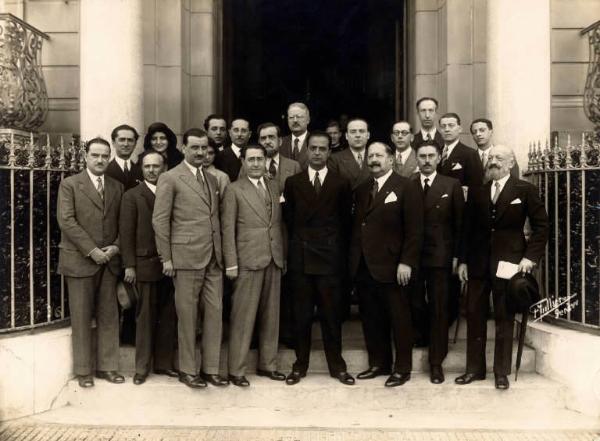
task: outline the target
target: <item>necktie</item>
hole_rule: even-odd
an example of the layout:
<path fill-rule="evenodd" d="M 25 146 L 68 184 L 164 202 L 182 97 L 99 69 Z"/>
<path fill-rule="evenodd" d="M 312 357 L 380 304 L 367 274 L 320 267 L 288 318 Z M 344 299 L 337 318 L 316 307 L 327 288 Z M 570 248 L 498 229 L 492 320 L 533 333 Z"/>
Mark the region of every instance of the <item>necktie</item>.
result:
<path fill-rule="evenodd" d="M 197 180 L 201 186 L 203 191 L 206 196 L 210 198 L 210 196 L 205 177 L 201 168 L 197 168 L 196 176 Z"/>
<path fill-rule="evenodd" d="M 403 165 L 402 155 L 399 153 L 397 157 L 397 162 L 398 166 L 402 167 Z"/>
<path fill-rule="evenodd" d="M 104 201 L 104 189 L 101 177 L 97 177 L 97 190 L 101 200 Z"/>
<path fill-rule="evenodd" d="M 487 152 L 483 151 L 481 155 L 481 159 L 482 165 L 484 169 L 485 170 L 487 163 Z"/>
<path fill-rule="evenodd" d="M 294 141 L 294 145 L 292 153 L 292 159 L 296 160 L 299 152 L 299 138 L 295 138 Z"/>
<path fill-rule="evenodd" d="M 270 162 L 269 169 L 268 171 L 272 178 L 276 177 L 277 173 L 277 169 L 275 160 L 271 160 Z"/>
<path fill-rule="evenodd" d="M 443 149 L 441 161 L 442 164 L 444 164 L 448 157 L 448 147 L 446 144 Z"/>
<path fill-rule="evenodd" d="M 321 182 L 319 176 L 319 172 L 316 172 L 313 185 L 314 185 L 314 188 L 317 195 L 319 195 L 319 194 L 321 190 Z"/>
<path fill-rule="evenodd" d="M 495 182 L 494 185 L 495 188 L 494 193 L 492 199 L 492 203 L 495 205 L 499 197 L 500 193 L 500 184 L 499 182 Z"/>
<path fill-rule="evenodd" d="M 429 141 L 431 141 L 432 140 L 431 135 L 432 134 L 428 133 L 427 134 L 426 140 Z"/>
<path fill-rule="evenodd" d="M 424 195 L 426 195 L 430 188 L 429 182 L 429 178 L 425 178 L 424 181 L 423 189 Z"/>
<path fill-rule="evenodd" d="M 257 184 L 257 188 L 263 200 L 264 200 L 268 215 L 269 219 L 271 216 L 271 200 L 269 194 L 266 189 L 263 185 L 261 180 L 258 180 Z"/>
<path fill-rule="evenodd" d="M 128 162 L 127 159 L 124 163 L 124 173 L 127 175 L 129 172 Z"/>
<path fill-rule="evenodd" d="M 376 180 L 374 180 L 370 195 L 369 206 L 372 205 L 373 202 L 378 192 L 378 181 Z"/>
<path fill-rule="evenodd" d="M 363 158 L 361 153 L 358 153 L 357 157 L 356 158 L 358 166 L 362 169 L 363 163 Z"/>

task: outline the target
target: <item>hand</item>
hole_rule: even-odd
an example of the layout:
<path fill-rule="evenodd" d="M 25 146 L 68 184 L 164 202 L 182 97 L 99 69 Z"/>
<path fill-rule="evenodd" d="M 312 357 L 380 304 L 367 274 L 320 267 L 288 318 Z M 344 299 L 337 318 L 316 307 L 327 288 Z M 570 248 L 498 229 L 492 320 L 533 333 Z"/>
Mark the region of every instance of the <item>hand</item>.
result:
<path fill-rule="evenodd" d="M 454 275 L 458 274 L 458 258 L 454 257 L 452 260 L 452 274 Z"/>
<path fill-rule="evenodd" d="M 103 247 L 102 250 L 108 257 L 109 260 L 116 255 L 119 254 L 119 249 L 117 246 L 113 245 L 108 245 L 110 246 Z"/>
<path fill-rule="evenodd" d="M 468 280 L 468 269 L 467 264 L 461 263 L 458 267 L 458 276 L 460 280 L 462 283 L 466 283 Z"/>
<path fill-rule="evenodd" d="M 173 277 L 175 276 L 175 272 L 172 261 L 170 260 L 163 262 L 163 274 L 169 277 Z"/>
<path fill-rule="evenodd" d="M 411 277 L 412 268 L 408 265 L 407 265 L 400 263 L 397 268 L 397 280 L 398 284 L 402 286 L 406 286 L 409 282 Z"/>
<path fill-rule="evenodd" d="M 136 282 L 136 271 L 134 267 L 129 267 L 125 269 L 124 280 L 125 282 L 130 283 L 132 284 Z"/>
<path fill-rule="evenodd" d="M 536 264 L 532 261 L 526 258 L 522 258 L 518 266 L 518 271 L 524 273 L 531 273 L 535 265 Z"/>
<path fill-rule="evenodd" d="M 103 250 L 99 248 L 96 248 L 90 252 L 89 256 L 96 264 L 101 265 L 106 264 L 109 262 L 110 258 Z"/>
<path fill-rule="evenodd" d="M 228 279 L 233 280 L 237 278 L 238 276 L 238 268 L 237 266 L 226 270 L 225 274 Z"/>

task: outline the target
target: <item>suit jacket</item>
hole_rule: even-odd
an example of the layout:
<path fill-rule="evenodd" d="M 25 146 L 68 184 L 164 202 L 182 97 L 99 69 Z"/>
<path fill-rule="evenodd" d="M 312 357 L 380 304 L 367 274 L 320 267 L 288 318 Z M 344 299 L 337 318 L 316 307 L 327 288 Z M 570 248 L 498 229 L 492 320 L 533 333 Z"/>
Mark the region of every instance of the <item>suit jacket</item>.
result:
<path fill-rule="evenodd" d="M 139 182 L 143 182 L 143 176 L 141 167 L 137 164 L 130 160 L 131 167 L 128 174 L 126 175 L 114 158 L 109 162 L 109 163 L 105 173 L 112 178 L 117 180 L 124 186 L 124 190 L 126 191 L 136 186 Z"/>
<path fill-rule="evenodd" d="M 200 183 L 184 161 L 180 165 L 160 175 L 158 183 L 152 221 L 155 232 L 157 249 L 162 261 L 172 260 L 175 269 L 192 270 L 204 269 L 209 264 L 213 251 L 218 266 L 222 268 L 222 255 L 219 213 L 219 203 L 220 197 L 216 178 L 206 171 L 204 174 L 210 195 L 205 194 Z"/>
<path fill-rule="evenodd" d="M 466 186 L 470 188 L 474 186 L 481 186 L 483 182 L 483 170 L 480 158 L 476 150 L 463 144 L 459 141 L 445 162 L 438 165 L 437 172 L 442 174 L 459 180 L 462 186 Z"/>
<path fill-rule="evenodd" d="M 278 185 L 279 192 L 282 193 L 285 185 L 285 182 L 289 177 L 301 172 L 300 164 L 296 161 L 283 156 L 280 153 L 279 157 L 278 162 L 277 174 L 274 180 Z M 247 176 L 245 165 L 242 165 L 238 179 Z M 267 177 L 270 181 L 273 178 L 267 173 Z"/>
<path fill-rule="evenodd" d="M 285 182 L 283 211 L 289 239 L 288 269 L 314 275 L 345 275 L 347 267 L 347 252 L 351 226 L 352 192 L 349 181 L 329 169 L 318 196 L 310 182 L 308 171 L 304 171 L 289 178 Z"/>
<path fill-rule="evenodd" d="M 394 172 L 395 172 L 401 176 L 406 177 L 410 177 L 416 172 L 418 167 L 417 165 L 416 152 L 411 148 L 409 156 L 407 160 L 400 166 L 397 162 L 396 158 L 393 168 Z"/>
<path fill-rule="evenodd" d="M 424 211 L 424 239 L 421 257 L 421 267 L 451 267 L 453 257 L 459 257 L 460 251 L 460 240 L 462 236 L 462 224 L 464 205 L 463 191 L 458 180 L 437 174 L 426 196 L 424 194 L 420 179 L 420 173 L 416 173 L 412 177 L 419 190 L 419 194 L 423 197 Z"/>
<path fill-rule="evenodd" d="M 217 153 L 214 162 L 214 166 L 218 169 L 226 173 L 229 177 L 230 182 L 234 182 L 238 177 L 240 170 L 242 166 L 242 162 L 241 158 L 238 158 L 230 146 Z"/>
<path fill-rule="evenodd" d="M 370 205 L 369 203 L 373 180 L 366 181 L 358 187 L 355 193 L 356 212 L 354 220 L 350 253 L 350 275 L 356 276 L 362 254 L 372 277 L 380 283 L 396 283 L 397 265 L 401 263 L 411 266 L 413 269 L 419 266 L 423 236 L 423 200 L 414 181 L 392 173 L 377 194 Z"/>
<path fill-rule="evenodd" d="M 463 227 L 463 236 L 460 261 L 467 264 L 469 277 L 479 278 L 495 276 L 499 260 L 518 264 L 524 256 L 535 263 L 542 257 L 548 237 L 548 217 L 544 206 L 539 198 L 537 188 L 528 182 L 511 177 L 507 181 L 494 207 L 491 201 L 491 181 L 472 190 L 466 205 Z M 529 241 L 525 240 L 523 229 L 528 217 L 532 231 Z"/>
<path fill-rule="evenodd" d="M 122 184 L 104 174 L 104 203 L 100 197 L 86 170 L 82 172 L 64 179 L 60 182 L 57 205 L 57 219 L 61 232 L 58 272 L 63 275 L 73 277 L 88 277 L 93 275 L 101 268 L 88 255 L 93 249 L 113 245 L 119 246 L 118 224 L 120 203 L 123 192 Z M 115 275 L 121 274 L 120 255 L 112 256 L 108 266 Z"/>
<path fill-rule="evenodd" d="M 412 145 L 415 150 L 421 145 L 424 141 L 421 131 L 420 130 L 415 134 L 414 135 Z M 440 152 L 443 150 L 444 144 L 444 140 L 441 134 L 438 130 L 436 130 L 433 142 L 439 146 Z"/>
<path fill-rule="evenodd" d="M 216 168 L 212 164 L 212 166 L 205 168 L 205 171 L 213 175 L 216 179 L 218 184 L 218 188 L 221 199 L 224 197 L 225 189 L 231 182 L 228 175 L 224 172 Z"/>
<path fill-rule="evenodd" d="M 359 167 L 350 147 L 340 152 L 331 155 L 328 164 L 328 168 L 334 171 L 350 181 L 353 192 L 362 183 L 370 179 L 370 172 L 367 164 L 366 149 L 364 150 L 363 164 L 362 168 Z"/>
<path fill-rule="evenodd" d="M 223 241 L 223 255 L 226 268 L 238 266 L 240 270 L 257 270 L 265 268 L 273 261 L 281 269 L 284 265 L 282 227 L 281 205 L 278 200 L 280 192 L 276 181 L 265 180 L 266 188 L 270 195 L 271 215 L 267 212 L 267 206 L 255 186 L 247 177 L 243 177 L 228 186 L 224 196 L 221 208 L 222 235 Z"/>
<path fill-rule="evenodd" d="M 300 147 L 300 151 L 298 156 L 296 160 L 300 165 L 302 170 L 307 169 L 308 165 L 307 146 L 308 142 L 309 132 L 308 131 L 304 141 Z M 279 151 L 280 155 L 282 155 L 292 160 L 292 135 L 288 135 L 282 138 L 282 144 Z"/>
<path fill-rule="evenodd" d="M 119 229 L 121 241 L 121 253 L 124 268 L 135 267 L 137 280 L 141 282 L 154 282 L 162 279 L 162 264 L 159 258 L 155 240 L 155 236 L 152 224 L 152 217 L 155 200 L 155 195 L 144 182 L 139 185 L 125 192 L 122 199 L 121 204 L 119 223 Z"/>

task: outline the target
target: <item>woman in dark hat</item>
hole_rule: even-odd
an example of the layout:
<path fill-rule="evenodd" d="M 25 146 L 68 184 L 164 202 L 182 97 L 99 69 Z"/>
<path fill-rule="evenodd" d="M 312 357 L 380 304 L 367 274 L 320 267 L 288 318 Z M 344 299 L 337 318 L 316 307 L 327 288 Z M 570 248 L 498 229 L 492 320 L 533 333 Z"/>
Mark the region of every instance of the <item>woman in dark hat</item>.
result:
<path fill-rule="evenodd" d="M 173 131 L 165 124 L 161 122 L 155 122 L 149 126 L 146 134 L 144 138 L 144 150 L 154 150 L 160 153 L 165 157 L 165 161 L 169 170 L 179 164 L 183 159 L 183 155 L 177 148 L 177 138 Z"/>

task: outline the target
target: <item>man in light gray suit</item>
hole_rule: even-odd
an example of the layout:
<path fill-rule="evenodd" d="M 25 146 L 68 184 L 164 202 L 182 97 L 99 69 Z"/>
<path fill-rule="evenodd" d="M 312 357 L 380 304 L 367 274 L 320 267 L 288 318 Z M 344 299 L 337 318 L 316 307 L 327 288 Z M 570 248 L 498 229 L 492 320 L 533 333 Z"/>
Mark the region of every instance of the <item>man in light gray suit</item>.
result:
<path fill-rule="evenodd" d="M 280 281 L 284 263 L 281 211 L 277 181 L 265 179 L 265 168 L 266 150 L 260 145 L 250 145 L 242 149 L 241 155 L 247 175 L 228 186 L 224 195 L 221 215 L 222 219 L 223 251 L 227 277 L 235 282 L 230 322 L 229 353 L 229 379 L 235 386 L 246 387 L 250 385 L 245 376 L 246 360 L 256 319 L 258 318 L 259 344 L 259 355 L 257 375 L 284 382 L 286 376 L 276 370 L 278 342 Z"/>
<path fill-rule="evenodd" d="M 229 383 L 218 375 L 222 327 L 222 257 L 219 212 L 219 192 L 216 177 L 203 171 L 203 163 L 208 147 L 208 136 L 202 129 L 193 128 L 186 131 L 183 136 L 183 146 L 184 160 L 176 167 L 161 175 L 158 181 L 152 222 L 155 231 L 157 248 L 163 265 L 163 274 L 173 278 L 175 287 L 175 302 L 178 319 L 178 337 L 180 381 L 192 388 L 206 387 L 206 381 L 218 387 Z M 198 317 L 198 302 L 203 309 L 202 326 L 202 355 L 200 375 L 196 375 L 196 325 Z"/>
<path fill-rule="evenodd" d="M 393 168 L 394 172 L 404 177 L 410 177 L 418 171 L 416 156 L 415 151 L 411 148 L 411 144 L 413 137 L 410 124 L 406 121 L 399 121 L 393 125 L 390 137 L 392 142 L 396 148 L 396 153 Z"/>

